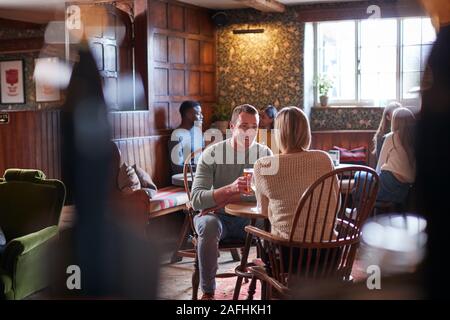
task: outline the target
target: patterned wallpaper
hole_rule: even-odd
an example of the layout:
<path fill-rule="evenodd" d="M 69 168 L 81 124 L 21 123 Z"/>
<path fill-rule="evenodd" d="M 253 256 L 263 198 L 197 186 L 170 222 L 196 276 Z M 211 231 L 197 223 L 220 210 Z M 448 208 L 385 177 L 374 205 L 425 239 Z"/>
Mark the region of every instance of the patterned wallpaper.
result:
<path fill-rule="evenodd" d="M 260 108 L 270 104 L 278 106 L 303 105 L 303 75 L 302 71 L 303 59 L 303 53 L 304 24 L 297 22 L 295 10 L 288 9 L 284 14 L 270 13 L 261 13 L 251 9 L 246 10 L 227 10 L 230 22 L 227 26 L 217 28 L 217 66 L 218 91 L 219 102 L 231 107 L 244 103 L 248 103 Z M 253 29 L 260 28 L 264 29 L 264 33 L 252 34 L 233 34 L 234 29 Z"/>
<path fill-rule="evenodd" d="M 375 107 L 315 107 L 311 109 L 311 119 L 310 124 L 312 130 L 376 130 L 382 117 L 383 108 Z"/>
<path fill-rule="evenodd" d="M 226 11 L 229 18 L 229 25 L 217 28 L 217 90 L 220 103 L 231 107 L 244 103 L 250 103 L 259 108 L 271 103 L 279 107 L 292 105 L 303 106 L 303 77 L 304 24 L 299 22 L 297 13 L 300 7 L 290 6 L 284 14 L 272 13 L 260 13 L 253 9 L 235 10 Z M 367 107 L 340 107 L 325 108 L 317 107 L 311 109 L 310 118 L 312 130 L 376 130 L 381 118 L 383 109 Z M 261 34 L 233 34 L 233 29 L 246 29 L 262 28 L 266 31 Z"/>
<path fill-rule="evenodd" d="M 0 104 L 0 110 L 32 110 L 53 108 L 61 106 L 61 102 L 36 102 L 36 94 L 35 83 L 33 80 L 33 75 L 35 62 L 35 58 L 39 58 L 39 52 L 26 52 L 8 53 L 6 54 L 0 53 L 0 61 L 7 60 L 24 60 L 24 66 L 25 96 L 26 97 L 25 104 Z M 20 29 L 0 28 L 0 39 L 23 39 L 37 37 L 43 37 L 45 32 L 44 27 L 37 29 Z M 63 100 L 63 92 L 61 92 L 61 97 Z"/>

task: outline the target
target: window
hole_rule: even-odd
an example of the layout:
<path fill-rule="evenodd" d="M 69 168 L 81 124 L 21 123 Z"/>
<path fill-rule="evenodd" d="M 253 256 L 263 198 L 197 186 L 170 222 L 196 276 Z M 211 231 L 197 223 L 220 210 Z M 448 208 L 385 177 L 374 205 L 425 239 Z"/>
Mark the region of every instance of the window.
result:
<path fill-rule="evenodd" d="M 334 85 L 329 94 L 330 99 L 345 100 L 351 100 L 355 99 L 355 91 L 356 71 L 355 60 L 356 56 L 355 47 L 356 46 L 355 37 L 349 36 L 355 34 L 355 23 L 351 21 L 345 21 L 343 22 L 321 23 L 318 26 L 318 67 L 321 74 L 326 74 L 329 78 L 333 79 Z"/>
<path fill-rule="evenodd" d="M 430 20 L 421 18 L 409 18 L 402 21 L 402 36 L 403 40 L 402 45 L 402 92 L 403 98 L 413 98 L 415 95 L 409 92 L 411 89 L 419 87 L 421 79 L 425 70 L 425 64 L 436 36 Z"/>
<path fill-rule="evenodd" d="M 315 60 L 315 76 L 324 75 L 333 80 L 333 86 L 328 95 L 332 104 L 347 104 L 376 105 L 388 100 L 398 100 L 402 101 L 415 98 L 417 89 L 424 71 L 426 60 L 436 36 L 429 18 L 404 18 L 400 19 L 374 19 L 316 23 L 314 26 L 316 51 Z"/>

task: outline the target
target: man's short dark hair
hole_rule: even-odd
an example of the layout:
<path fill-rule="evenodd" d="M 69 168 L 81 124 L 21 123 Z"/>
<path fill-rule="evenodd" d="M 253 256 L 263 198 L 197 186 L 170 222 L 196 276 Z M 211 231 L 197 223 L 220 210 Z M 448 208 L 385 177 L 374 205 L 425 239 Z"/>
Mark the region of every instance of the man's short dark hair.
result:
<path fill-rule="evenodd" d="M 180 106 L 179 111 L 181 115 L 181 117 L 184 117 L 189 110 L 198 106 L 200 106 L 200 104 L 198 101 L 186 100 L 188 101 L 184 101 Z"/>
<path fill-rule="evenodd" d="M 253 106 L 249 104 L 245 104 L 235 107 L 232 113 L 231 119 L 231 123 L 235 124 L 239 115 L 240 114 L 244 112 L 245 113 L 246 113 L 254 115 L 258 115 L 258 110 Z"/>

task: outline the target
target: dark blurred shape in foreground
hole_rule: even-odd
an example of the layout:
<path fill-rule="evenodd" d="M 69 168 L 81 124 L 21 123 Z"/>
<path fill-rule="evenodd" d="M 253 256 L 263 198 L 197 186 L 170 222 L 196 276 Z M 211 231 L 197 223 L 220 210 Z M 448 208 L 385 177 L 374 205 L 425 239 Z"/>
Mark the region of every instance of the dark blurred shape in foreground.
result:
<path fill-rule="evenodd" d="M 62 136 L 63 178 L 68 190 L 68 199 L 73 202 L 76 209 L 76 221 L 75 226 L 62 232 L 58 245 L 57 268 L 51 272 L 55 282 L 52 291 L 53 298 L 75 298 L 90 299 L 124 298 L 155 299 L 156 295 L 159 255 L 153 242 L 145 236 L 145 212 L 136 212 L 137 208 L 131 201 L 111 200 L 111 186 L 115 181 L 113 155 L 114 150 L 111 146 L 110 129 L 107 117 L 107 109 L 102 90 L 101 82 L 94 59 L 86 43 L 81 43 L 79 50 L 79 61 L 75 64 L 69 85 L 66 102 L 62 111 Z M 81 289 L 67 289 L 67 279 L 74 274 L 74 269 L 66 269 L 73 265 L 78 266 L 80 271 Z M 134 219 L 137 215 L 142 219 Z"/>
<path fill-rule="evenodd" d="M 446 25 L 442 24 L 428 61 L 428 65 L 422 85 L 422 108 L 417 131 L 417 199 L 420 212 L 427 218 L 429 239 L 428 244 L 427 273 L 428 298 L 450 298 L 450 280 L 448 276 L 448 265 L 444 263 L 448 250 L 448 229 L 450 225 L 450 133 L 450 26 L 447 21 Z M 424 2 L 436 3 L 437 9 L 439 5 L 437 1 L 426 1 Z M 438 12 L 436 14 L 448 15 L 448 12 Z M 443 7 L 445 1 L 440 1 Z"/>

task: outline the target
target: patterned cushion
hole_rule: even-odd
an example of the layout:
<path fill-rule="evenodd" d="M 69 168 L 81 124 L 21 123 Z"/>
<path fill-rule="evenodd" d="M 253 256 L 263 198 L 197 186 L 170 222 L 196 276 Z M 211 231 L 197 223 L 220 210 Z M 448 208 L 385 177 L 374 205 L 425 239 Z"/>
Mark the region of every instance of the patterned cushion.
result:
<path fill-rule="evenodd" d="M 158 189 L 156 195 L 151 199 L 150 204 L 150 211 L 155 212 L 161 210 L 172 208 L 177 206 L 185 204 L 188 202 L 188 198 L 184 188 L 173 186 Z"/>
<path fill-rule="evenodd" d="M 367 148 L 362 146 L 349 150 L 345 148 L 335 146 L 334 145 L 333 150 L 338 150 L 340 153 L 340 163 L 365 165 L 367 162 Z"/>

